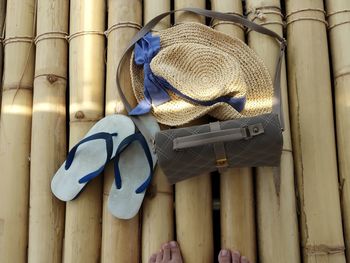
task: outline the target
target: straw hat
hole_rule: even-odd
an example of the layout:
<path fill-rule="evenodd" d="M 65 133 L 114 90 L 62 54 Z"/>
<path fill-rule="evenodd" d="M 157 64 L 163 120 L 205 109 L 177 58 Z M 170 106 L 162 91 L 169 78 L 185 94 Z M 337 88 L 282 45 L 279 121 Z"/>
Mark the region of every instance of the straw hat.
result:
<path fill-rule="evenodd" d="M 185 23 L 152 34 L 160 37 L 160 49 L 150 62 L 150 68 L 154 75 L 166 81 L 184 95 L 197 100 L 208 101 L 221 97 L 244 98 L 244 108 L 240 112 L 226 102 L 218 102 L 208 106 L 201 105 L 176 94 L 172 91 L 167 89 L 170 100 L 159 105 L 152 105 L 152 113 L 160 123 L 171 126 L 177 126 L 185 124 L 202 116 L 208 114 L 220 120 L 224 120 L 258 115 L 271 112 L 272 108 L 273 88 L 272 81 L 267 69 L 260 58 L 242 41 L 198 23 Z M 138 102 L 144 101 L 144 76 L 143 67 L 134 62 L 134 52 L 131 58 L 130 70 L 133 92 Z"/>

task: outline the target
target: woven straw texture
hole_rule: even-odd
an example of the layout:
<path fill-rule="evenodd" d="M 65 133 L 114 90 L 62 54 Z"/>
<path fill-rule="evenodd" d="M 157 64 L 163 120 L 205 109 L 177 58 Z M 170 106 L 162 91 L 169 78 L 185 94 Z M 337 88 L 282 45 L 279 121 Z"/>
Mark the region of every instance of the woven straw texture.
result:
<path fill-rule="evenodd" d="M 160 123 L 170 126 L 177 126 L 185 124 L 202 116 L 208 114 L 220 120 L 225 120 L 237 118 L 254 116 L 271 112 L 272 108 L 273 88 L 272 81 L 267 69 L 260 58 L 242 41 L 198 23 L 184 23 L 158 32 L 161 43 L 161 48 L 158 54 L 152 59 L 151 68 L 155 75 L 162 77 L 168 81 L 171 85 L 183 93 L 193 98 L 201 100 L 211 100 L 224 95 L 238 97 L 246 96 L 247 100 L 243 112 L 238 112 L 231 106 L 225 103 L 217 103 L 211 106 L 202 106 L 188 101 L 168 91 L 171 100 L 161 105 L 152 108 L 153 114 Z M 137 101 L 141 101 L 144 97 L 143 92 L 143 69 L 134 63 L 131 55 L 130 71 L 133 90 Z"/>

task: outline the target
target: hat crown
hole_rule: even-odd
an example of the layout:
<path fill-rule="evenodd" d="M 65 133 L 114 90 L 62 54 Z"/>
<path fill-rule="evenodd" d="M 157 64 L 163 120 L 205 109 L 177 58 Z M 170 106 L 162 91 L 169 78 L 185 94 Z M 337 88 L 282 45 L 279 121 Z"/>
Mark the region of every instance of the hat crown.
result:
<path fill-rule="evenodd" d="M 190 97 L 196 98 L 200 100 L 211 100 L 222 96 L 241 97 L 245 96 L 247 88 L 240 65 L 236 60 L 229 57 L 226 53 L 219 49 L 198 43 L 194 44 L 182 43 L 169 46 L 163 49 L 152 59 L 151 68 L 155 75 L 162 77 L 174 87 L 184 94 Z"/>
<path fill-rule="evenodd" d="M 263 62 L 244 42 L 239 39 L 217 31 L 204 25 L 190 22 L 178 25 L 152 34 L 152 36 L 159 37 L 160 43 L 159 51 L 150 61 L 149 67 L 157 78 L 164 80 L 160 89 L 164 90 L 170 98 L 167 102 L 156 105 L 152 102 L 152 113 L 160 123 L 171 126 L 180 126 L 207 114 L 220 120 L 254 116 L 271 112 L 272 108 L 273 88 L 271 76 Z M 139 104 L 145 100 L 145 75 L 144 67 L 135 63 L 135 53 L 131 57 L 130 69 L 132 85 L 135 96 Z M 207 57 L 201 54 L 200 50 L 211 53 Z M 193 55 L 196 59 L 187 59 L 189 54 Z M 208 98 L 211 102 L 203 104 Z M 201 89 L 202 93 L 196 93 Z M 219 65 L 213 66 L 214 62 Z M 195 50 L 200 47 L 199 51 Z M 201 101 L 192 100 L 197 99 Z"/>

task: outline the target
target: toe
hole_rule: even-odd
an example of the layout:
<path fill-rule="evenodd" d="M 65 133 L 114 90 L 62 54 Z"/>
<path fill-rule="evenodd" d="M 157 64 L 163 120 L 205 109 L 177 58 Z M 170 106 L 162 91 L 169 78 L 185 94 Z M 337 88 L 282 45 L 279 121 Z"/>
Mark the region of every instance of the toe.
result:
<path fill-rule="evenodd" d="M 170 261 L 171 257 L 170 245 L 169 243 L 165 243 L 162 247 L 163 251 L 163 262 L 166 262 Z"/>
<path fill-rule="evenodd" d="M 156 260 L 157 254 L 154 254 L 150 257 L 149 262 L 150 263 L 156 263 Z"/>
<path fill-rule="evenodd" d="M 241 259 L 241 263 L 249 263 L 248 259 L 244 256 L 242 256 Z"/>
<path fill-rule="evenodd" d="M 179 246 L 176 241 L 171 241 L 170 244 L 171 253 L 171 257 L 172 261 L 177 262 L 182 262 L 182 259 L 180 250 Z"/>
<path fill-rule="evenodd" d="M 157 254 L 156 259 L 156 263 L 161 263 L 163 259 L 163 252 L 161 249 Z"/>
<path fill-rule="evenodd" d="M 219 263 L 231 263 L 231 254 L 229 250 L 223 249 L 222 249 L 219 254 L 218 259 Z"/>
<path fill-rule="evenodd" d="M 241 256 L 240 258 L 240 253 L 237 251 L 233 251 L 232 254 L 232 263 L 238 263 L 242 262 L 240 260 Z"/>

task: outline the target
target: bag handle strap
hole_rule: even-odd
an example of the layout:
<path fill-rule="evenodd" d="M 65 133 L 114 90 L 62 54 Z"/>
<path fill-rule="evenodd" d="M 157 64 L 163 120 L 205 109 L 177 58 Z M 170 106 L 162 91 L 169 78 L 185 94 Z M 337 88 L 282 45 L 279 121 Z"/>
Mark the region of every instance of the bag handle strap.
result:
<path fill-rule="evenodd" d="M 260 123 L 251 125 L 240 128 L 234 128 L 222 130 L 210 131 L 205 133 L 195 134 L 179 137 L 173 139 L 173 150 L 178 150 L 211 144 L 226 142 L 230 141 L 247 140 L 251 139 L 251 138 L 264 133 L 264 126 Z"/>
<path fill-rule="evenodd" d="M 159 21 L 167 16 L 177 12 L 185 11 L 204 16 L 226 21 L 229 21 L 241 24 L 246 27 L 263 34 L 268 35 L 276 39 L 280 45 L 280 55 L 278 59 L 274 81 L 274 95 L 272 111 L 273 112 L 279 115 L 281 127 L 284 128 L 283 110 L 281 106 L 281 89 L 280 87 L 281 71 L 282 62 L 286 45 L 286 40 L 273 31 L 268 29 L 242 17 L 236 15 L 207 10 L 198 8 L 181 8 L 183 9 L 174 10 L 160 14 L 151 20 L 134 36 L 125 50 L 118 65 L 116 75 L 116 85 L 122 101 L 127 111 L 130 112 L 132 108 L 122 91 L 119 78 L 121 70 L 121 66 L 125 59 L 127 54 L 132 48 L 137 41 L 138 41 L 157 25 Z M 142 123 L 143 115 L 139 116 L 131 116 L 136 125 L 146 138 L 148 137 L 150 140 L 154 140 L 153 136 L 147 130 Z"/>

